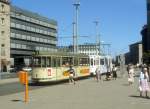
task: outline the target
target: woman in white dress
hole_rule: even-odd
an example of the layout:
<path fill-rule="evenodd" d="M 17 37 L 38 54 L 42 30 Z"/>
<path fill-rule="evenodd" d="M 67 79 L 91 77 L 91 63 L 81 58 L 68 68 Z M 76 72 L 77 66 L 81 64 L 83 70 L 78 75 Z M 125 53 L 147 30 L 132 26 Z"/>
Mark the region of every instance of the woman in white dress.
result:
<path fill-rule="evenodd" d="M 128 75 L 128 79 L 129 85 L 133 84 L 134 82 L 134 70 L 133 66 L 130 66 L 129 69 Z"/>
<path fill-rule="evenodd" d="M 148 93 L 149 90 L 150 92 L 149 83 L 148 85 L 149 78 L 147 68 L 143 68 L 143 70 L 140 75 L 139 80 L 139 84 L 140 96 L 142 96 L 142 93 L 145 92 L 146 97 L 149 98 Z"/>

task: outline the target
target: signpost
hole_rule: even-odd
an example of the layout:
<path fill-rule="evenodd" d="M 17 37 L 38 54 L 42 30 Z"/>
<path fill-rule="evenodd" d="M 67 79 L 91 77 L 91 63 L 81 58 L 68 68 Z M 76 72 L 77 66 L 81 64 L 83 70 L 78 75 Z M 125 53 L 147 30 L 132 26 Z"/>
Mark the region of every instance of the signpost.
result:
<path fill-rule="evenodd" d="M 25 85 L 25 92 L 24 101 L 27 102 L 29 97 L 28 96 L 28 89 L 29 91 L 28 86 L 28 72 L 24 71 L 20 71 L 18 72 L 19 74 L 19 79 L 21 84 Z"/>

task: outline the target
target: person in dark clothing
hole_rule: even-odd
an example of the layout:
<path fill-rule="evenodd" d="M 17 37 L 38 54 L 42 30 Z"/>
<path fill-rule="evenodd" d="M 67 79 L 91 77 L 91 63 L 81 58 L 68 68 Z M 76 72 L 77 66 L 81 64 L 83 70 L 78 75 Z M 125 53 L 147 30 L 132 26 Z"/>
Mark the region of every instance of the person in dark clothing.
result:
<path fill-rule="evenodd" d="M 113 66 L 112 71 L 114 80 L 115 79 L 116 81 L 117 75 L 117 70 L 116 66 Z"/>

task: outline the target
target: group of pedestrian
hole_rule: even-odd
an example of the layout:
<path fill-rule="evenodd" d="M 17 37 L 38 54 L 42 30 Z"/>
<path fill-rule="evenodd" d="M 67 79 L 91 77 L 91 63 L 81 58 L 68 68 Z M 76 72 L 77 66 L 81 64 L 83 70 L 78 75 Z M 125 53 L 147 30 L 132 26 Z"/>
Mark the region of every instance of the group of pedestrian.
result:
<path fill-rule="evenodd" d="M 116 65 L 113 65 L 112 69 L 107 72 L 106 75 L 106 80 L 111 80 L 112 79 L 116 80 L 117 78 L 117 69 Z"/>
<path fill-rule="evenodd" d="M 149 79 L 150 77 L 148 67 L 146 65 L 142 65 L 144 66 L 141 66 L 141 71 L 139 76 L 138 87 L 139 92 L 140 90 L 140 95 L 142 98 L 143 94 L 144 93 L 145 93 L 145 97 L 148 98 L 149 98 L 148 93 L 150 90 L 149 83 Z M 128 75 L 128 79 L 129 85 L 133 84 L 134 83 L 134 79 L 135 73 L 134 72 L 134 68 L 132 64 L 129 64 L 127 67 Z"/>

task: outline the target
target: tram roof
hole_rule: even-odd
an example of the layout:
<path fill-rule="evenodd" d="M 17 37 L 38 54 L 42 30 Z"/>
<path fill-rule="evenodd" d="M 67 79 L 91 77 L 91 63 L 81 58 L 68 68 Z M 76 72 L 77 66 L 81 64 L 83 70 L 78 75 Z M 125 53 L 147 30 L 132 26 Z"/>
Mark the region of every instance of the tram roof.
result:
<path fill-rule="evenodd" d="M 75 54 L 70 52 L 39 52 L 32 55 L 36 57 L 37 56 L 63 56 L 66 57 L 64 56 L 70 57 L 74 57 L 75 56 L 82 57 L 80 56 L 84 57 L 88 57 L 88 55 L 83 54 L 79 53 Z"/>

